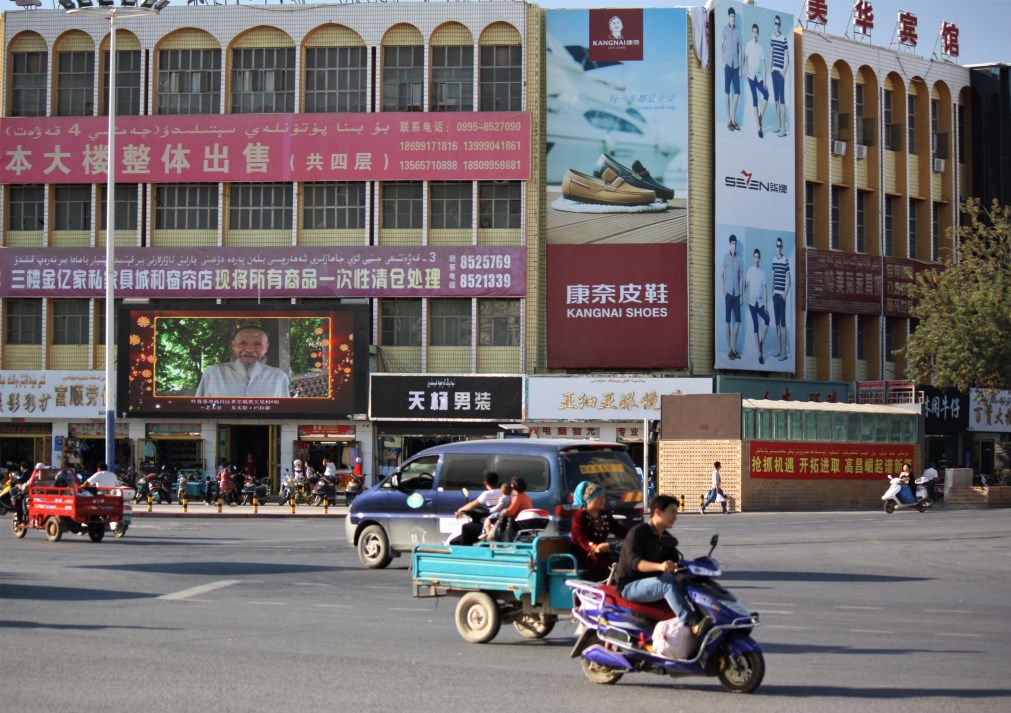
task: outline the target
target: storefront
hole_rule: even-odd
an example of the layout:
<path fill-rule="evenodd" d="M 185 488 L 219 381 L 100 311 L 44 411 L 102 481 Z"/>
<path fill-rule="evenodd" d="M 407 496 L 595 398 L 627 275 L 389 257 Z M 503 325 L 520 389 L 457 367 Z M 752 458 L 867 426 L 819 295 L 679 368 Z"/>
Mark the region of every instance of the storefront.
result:
<path fill-rule="evenodd" d="M 712 378 L 675 377 L 663 378 L 628 376 L 606 377 L 574 377 L 532 376 L 527 379 L 528 405 L 526 422 L 531 438 L 572 438 L 627 443 L 634 462 L 640 467 L 656 461 L 655 449 L 647 454 L 646 447 L 652 440 L 653 425 L 660 419 L 660 404 L 662 395 L 679 393 L 712 394 Z"/>
<path fill-rule="evenodd" d="M 386 476 L 403 460 L 426 448 L 448 442 L 480 438 L 498 438 L 523 432 L 524 394 L 523 376 L 427 375 L 372 374 L 371 379 L 369 414 L 375 431 L 376 480 Z"/>
<path fill-rule="evenodd" d="M 358 439 L 356 424 L 298 424 L 297 429 L 298 438 L 293 442 L 292 458 L 301 460 L 322 472 L 324 458 L 328 459 L 336 465 L 339 471 L 353 471 L 356 459 L 362 458 L 362 447 Z M 362 469 L 368 469 L 364 464 Z"/>
<path fill-rule="evenodd" d="M 67 423 L 67 435 L 62 442 L 62 455 L 61 466 L 72 467 L 81 472 L 92 473 L 96 471 L 99 464 L 105 461 L 105 419 L 92 419 L 84 422 L 80 421 Z M 115 462 L 123 467 L 134 462 L 132 444 L 129 437 L 129 427 L 125 421 L 117 421 L 115 425 Z"/>
<path fill-rule="evenodd" d="M 969 419 L 969 394 L 954 388 L 940 389 L 927 385 L 916 386 L 923 405 L 925 442 L 924 457 L 925 464 L 934 463 L 939 471 L 951 467 L 971 467 L 972 460 L 971 449 L 971 436 L 968 431 Z"/>
<path fill-rule="evenodd" d="M 972 461 L 969 467 L 974 467 L 977 473 L 1004 476 L 1011 474 L 1011 391 L 998 391 L 990 395 L 978 389 L 971 389 L 969 396 L 968 430 L 973 434 Z"/>
<path fill-rule="evenodd" d="M 138 465 L 140 473 L 148 473 L 165 466 L 174 471 L 181 469 L 195 469 L 205 474 L 210 466 L 205 456 L 203 429 L 201 422 L 147 422 L 144 437 L 138 441 Z"/>

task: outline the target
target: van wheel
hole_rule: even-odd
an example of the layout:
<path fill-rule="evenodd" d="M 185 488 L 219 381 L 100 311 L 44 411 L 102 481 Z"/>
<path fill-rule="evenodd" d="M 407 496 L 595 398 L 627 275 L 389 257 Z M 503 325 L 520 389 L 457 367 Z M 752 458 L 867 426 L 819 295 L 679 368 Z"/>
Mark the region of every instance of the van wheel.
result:
<path fill-rule="evenodd" d="M 470 643 L 486 643 L 494 639 L 500 629 L 501 623 L 501 613 L 495 601 L 487 594 L 483 592 L 468 592 L 460 600 L 456 609 L 456 624 L 458 631 L 464 640 Z"/>
<path fill-rule="evenodd" d="M 387 535 L 380 525 L 370 525 L 361 533 L 358 543 L 358 551 L 359 559 L 365 567 L 372 569 L 386 568 L 392 559 Z"/>

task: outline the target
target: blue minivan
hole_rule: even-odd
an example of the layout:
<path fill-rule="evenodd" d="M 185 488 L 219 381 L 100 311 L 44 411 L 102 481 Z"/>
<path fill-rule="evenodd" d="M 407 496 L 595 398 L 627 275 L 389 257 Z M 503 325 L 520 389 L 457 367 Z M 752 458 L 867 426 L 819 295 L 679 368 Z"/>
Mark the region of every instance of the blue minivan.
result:
<path fill-rule="evenodd" d="M 483 489 L 484 473 L 494 470 L 504 482 L 514 477 L 524 477 L 534 507 L 550 512 L 550 523 L 545 534 L 562 534 L 570 532 L 572 495 L 578 483 L 587 479 L 606 488 L 609 510 L 631 523 L 641 521 L 643 507 L 641 482 L 625 445 L 592 441 L 521 439 L 467 441 L 440 445 L 418 453 L 376 486 L 359 495 L 352 503 L 345 521 L 345 531 L 348 543 L 357 549 L 360 560 L 367 568 L 384 568 L 394 558 L 411 551 L 417 543 L 442 543 L 459 525 L 454 513 Z"/>

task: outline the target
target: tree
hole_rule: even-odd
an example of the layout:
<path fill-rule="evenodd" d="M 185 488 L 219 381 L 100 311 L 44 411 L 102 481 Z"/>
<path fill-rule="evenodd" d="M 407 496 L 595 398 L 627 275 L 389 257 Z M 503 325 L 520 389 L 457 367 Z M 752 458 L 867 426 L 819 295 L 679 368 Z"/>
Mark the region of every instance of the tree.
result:
<path fill-rule="evenodd" d="M 940 388 L 955 386 L 964 391 L 973 388 L 991 390 L 1011 388 L 1011 238 L 1011 206 L 1002 206 L 995 200 L 987 210 L 978 199 L 970 199 L 959 209 L 966 218 L 957 229 L 953 255 L 942 260 L 943 268 L 922 272 L 908 290 L 915 303 L 910 315 L 919 322 L 906 347 L 909 375 L 919 383 L 930 383 Z"/>

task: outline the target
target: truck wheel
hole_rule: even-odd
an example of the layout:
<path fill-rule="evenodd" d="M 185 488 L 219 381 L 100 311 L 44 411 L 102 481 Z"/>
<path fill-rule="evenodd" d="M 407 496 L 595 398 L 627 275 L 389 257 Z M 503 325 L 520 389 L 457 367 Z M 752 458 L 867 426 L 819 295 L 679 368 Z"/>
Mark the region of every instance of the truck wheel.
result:
<path fill-rule="evenodd" d="M 27 527 L 19 525 L 17 518 L 12 518 L 11 521 L 12 533 L 16 539 L 20 539 L 24 538 L 27 533 Z"/>
<path fill-rule="evenodd" d="M 93 542 L 100 542 L 104 537 L 105 531 L 104 524 L 99 523 L 97 524 L 90 524 L 88 527 L 88 535 Z"/>
<path fill-rule="evenodd" d="M 45 531 L 48 542 L 57 542 L 61 539 L 63 532 L 62 524 L 59 517 L 55 516 L 51 516 L 46 520 L 45 527 Z"/>
<path fill-rule="evenodd" d="M 460 599 L 457 607 L 455 616 L 457 629 L 464 640 L 470 643 L 486 643 L 494 639 L 500 629 L 501 623 L 501 614 L 495 601 L 487 594 L 483 592 L 469 592 Z"/>
<path fill-rule="evenodd" d="M 517 619 L 513 624 L 514 627 L 523 637 L 533 639 L 541 639 L 548 635 L 553 629 L 557 621 L 557 616 L 548 614 L 544 614 L 538 615 L 534 614 L 532 615 L 525 615 Z"/>
<path fill-rule="evenodd" d="M 386 568 L 392 559 L 387 535 L 380 525 L 370 525 L 361 533 L 358 543 L 358 551 L 359 559 L 365 567 L 372 569 Z"/>

